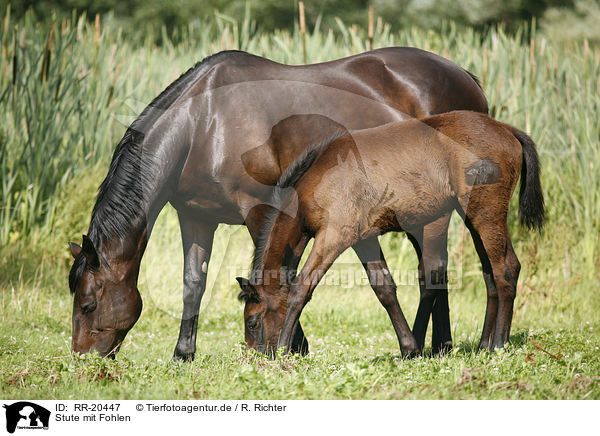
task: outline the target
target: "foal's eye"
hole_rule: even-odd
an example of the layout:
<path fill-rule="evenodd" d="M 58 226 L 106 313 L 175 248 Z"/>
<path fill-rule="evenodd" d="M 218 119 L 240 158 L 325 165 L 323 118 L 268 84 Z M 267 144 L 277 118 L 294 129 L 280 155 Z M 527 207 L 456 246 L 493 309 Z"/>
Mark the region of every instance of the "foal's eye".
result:
<path fill-rule="evenodd" d="M 247 325 L 248 329 L 253 330 L 257 329 L 259 324 L 259 320 L 257 319 L 253 319 L 255 320 L 249 320 L 247 323 Z"/>
<path fill-rule="evenodd" d="M 101 281 L 95 281 L 95 284 L 98 289 L 102 288 L 103 284 L 103 282 Z"/>

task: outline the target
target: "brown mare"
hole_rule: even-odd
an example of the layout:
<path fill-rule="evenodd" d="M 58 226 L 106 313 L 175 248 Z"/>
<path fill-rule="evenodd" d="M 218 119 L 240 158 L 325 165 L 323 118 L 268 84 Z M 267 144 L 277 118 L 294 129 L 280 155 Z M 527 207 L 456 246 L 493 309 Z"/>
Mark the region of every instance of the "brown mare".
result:
<path fill-rule="evenodd" d="M 82 245 L 70 244 L 75 259 L 69 278 L 70 290 L 74 293 L 72 349 L 77 352 L 97 351 L 104 356 L 114 356 L 123 340 L 140 315 L 142 303 L 137 284 L 140 263 L 156 217 L 168 201 L 178 212 L 184 249 L 183 308 L 179 337 L 173 358 L 189 360 L 194 358 L 199 308 L 206 284 L 206 275 L 215 230 L 219 223 L 245 224 L 256 243 L 265 216 L 271 208 L 268 203 L 273 187 L 285 169 L 309 144 L 318 142 L 341 130 L 369 128 L 394 121 L 460 109 L 487 112 L 487 102 L 481 89 L 472 75 L 446 59 L 417 49 L 396 47 L 380 49 L 331 62 L 302 66 L 287 66 L 243 52 L 225 52 L 214 55 L 197 64 L 173 83 L 151 103 L 128 129 L 116 149 L 106 178 L 101 185 L 88 230 Z M 434 338 L 439 344 L 451 341 L 446 296 L 441 288 L 435 301 L 423 287 L 425 305 L 433 305 Z M 445 241 L 445 233 L 436 225 L 423 228 L 423 241 Z M 307 351 L 304 335 L 299 325 L 293 350 Z M 384 267 L 383 259 L 375 265 L 363 257 L 368 269 Z M 415 328 L 425 331 L 428 319 L 421 319 Z M 386 290 L 396 287 L 390 277 L 385 276 Z M 443 255 L 433 263 L 446 262 Z M 368 242 L 378 248 L 377 239 Z"/>
<path fill-rule="evenodd" d="M 254 256 L 252 282 L 238 277 L 242 290 L 240 297 L 246 301 L 245 314 L 256 348 L 271 352 L 277 346 L 288 350 L 302 310 L 322 277 L 340 254 L 348 247 L 354 247 L 357 253 L 378 253 L 379 247 L 369 247 L 376 236 L 389 231 L 404 231 L 417 241 L 423 241 L 423 228 L 433 223 L 444 223 L 437 228 L 445 228 L 452 212 L 456 209 L 469 228 L 482 264 L 487 288 L 487 307 L 480 347 L 494 349 L 508 342 L 520 265 L 514 252 L 508 232 L 507 217 L 510 199 L 520 175 L 521 179 L 520 204 L 521 222 L 531 227 L 541 229 L 544 217 L 544 203 L 539 177 L 539 165 L 534 143 L 526 134 L 508 125 L 496 121 L 483 114 L 467 111 L 457 111 L 416 120 L 410 120 L 346 134 L 312 147 L 287 168 L 270 202 L 277 208 L 267 220 Z M 418 353 L 420 345 L 411 334 L 394 293 L 388 292 L 376 274 L 389 274 L 378 255 L 361 259 L 369 274 L 370 281 L 392 321 L 403 356 Z M 301 254 L 309 237 L 314 237 L 314 244 L 300 273 L 288 284 L 284 262 L 288 256 Z M 439 251 L 446 252 L 445 239 L 443 246 L 425 244 L 421 246 L 421 258 L 441 258 Z"/>

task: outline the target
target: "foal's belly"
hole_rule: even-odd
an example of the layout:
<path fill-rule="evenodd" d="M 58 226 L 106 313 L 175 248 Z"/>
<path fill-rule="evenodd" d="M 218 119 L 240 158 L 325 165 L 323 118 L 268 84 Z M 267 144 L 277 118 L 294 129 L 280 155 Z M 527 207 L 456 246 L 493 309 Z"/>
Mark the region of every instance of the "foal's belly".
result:
<path fill-rule="evenodd" d="M 430 156 L 408 146 L 404 149 L 390 150 L 363 149 L 358 153 L 361 157 L 360 162 L 350 153 L 346 155 L 331 151 L 331 157 L 342 156 L 332 168 L 324 164 L 327 159 L 320 161 L 310 173 L 311 179 L 316 185 L 309 189 L 310 181 L 303 183 L 303 187 L 306 191 L 306 206 L 313 203 L 320 212 L 313 225 L 318 228 L 324 225 L 352 231 L 348 232 L 361 239 L 380 233 L 391 231 L 406 231 L 420 228 L 450 213 L 455 207 L 455 197 L 449 179 L 448 169 L 442 169 L 438 163 L 431 163 Z"/>
<path fill-rule="evenodd" d="M 428 196 L 416 197 L 407 195 L 410 191 L 400 194 L 396 201 L 382 207 L 378 206 L 369 211 L 368 216 L 361 224 L 362 228 L 373 227 L 372 231 L 383 233 L 391 231 L 408 231 L 421 228 L 453 211 L 453 200 L 444 196 Z"/>

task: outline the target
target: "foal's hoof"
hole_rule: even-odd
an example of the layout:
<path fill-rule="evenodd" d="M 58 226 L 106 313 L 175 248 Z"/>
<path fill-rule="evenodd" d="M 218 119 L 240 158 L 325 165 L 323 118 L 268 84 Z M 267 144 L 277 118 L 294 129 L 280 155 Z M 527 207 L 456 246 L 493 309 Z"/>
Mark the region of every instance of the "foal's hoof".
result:
<path fill-rule="evenodd" d="M 490 346 L 490 352 L 493 352 L 498 349 L 503 349 L 506 345 L 508 342 L 509 341 L 503 342 L 505 341 L 500 341 L 498 342 L 494 341 Z"/>
<path fill-rule="evenodd" d="M 481 340 L 478 346 L 478 351 L 480 352 L 486 350 L 491 351 L 490 348 L 489 340 L 483 341 L 485 340 Z"/>
<path fill-rule="evenodd" d="M 478 351 L 488 350 L 491 354 L 494 350 L 504 348 L 508 341 L 498 341 L 500 342 L 492 341 L 490 344 L 489 340 L 483 340 L 479 342 Z"/>

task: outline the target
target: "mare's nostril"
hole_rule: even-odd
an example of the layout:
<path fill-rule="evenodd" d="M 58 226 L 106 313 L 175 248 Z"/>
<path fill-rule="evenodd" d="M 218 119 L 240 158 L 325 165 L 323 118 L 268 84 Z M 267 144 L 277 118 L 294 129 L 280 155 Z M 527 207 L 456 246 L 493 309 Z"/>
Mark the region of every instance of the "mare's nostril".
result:
<path fill-rule="evenodd" d="M 81 305 L 81 309 L 84 314 L 92 312 L 96 309 L 97 305 L 96 300 L 89 302 Z"/>

